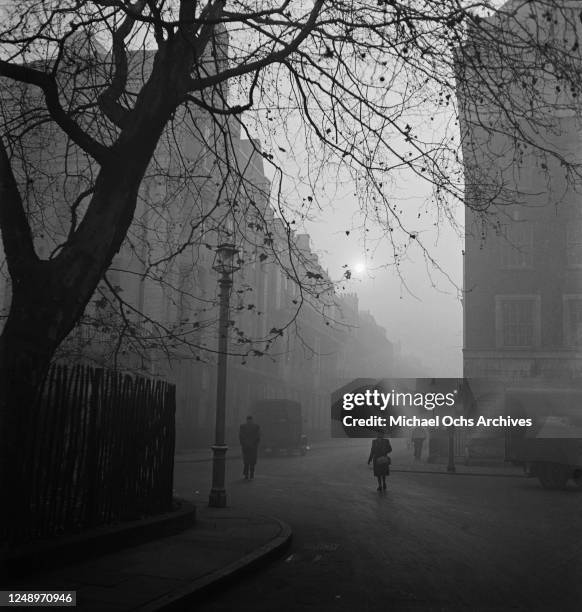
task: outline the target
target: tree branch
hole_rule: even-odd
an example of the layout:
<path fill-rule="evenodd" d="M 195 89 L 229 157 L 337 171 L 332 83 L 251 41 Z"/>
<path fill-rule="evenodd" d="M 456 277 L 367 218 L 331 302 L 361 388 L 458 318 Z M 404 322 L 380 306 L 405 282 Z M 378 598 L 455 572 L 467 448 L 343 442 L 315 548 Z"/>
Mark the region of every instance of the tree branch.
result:
<path fill-rule="evenodd" d="M 253 107 L 254 103 L 254 94 L 258 81 L 260 71 L 257 71 L 254 76 L 249 91 L 249 98 L 247 103 L 224 108 L 219 108 L 206 102 L 203 98 L 197 98 L 189 94 L 185 98 L 200 107 L 211 113 L 221 115 L 240 115 Z M 222 101 L 226 103 L 223 97 L 221 97 Z"/>
<path fill-rule="evenodd" d="M 87 153 L 100 163 L 105 162 L 110 149 L 95 140 L 80 127 L 65 111 L 60 103 L 57 85 L 54 78 L 45 73 L 25 65 L 0 60 L 0 76 L 4 76 L 17 81 L 37 86 L 43 91 L 48 111 L 51 117 L 72 140 Z"/>
<path fill-rule="evenodd" d="M 196 3 L 192 3 L 185 1 L 181 1 L 180 16 L 180 24 L 178 32 L 189 41 L 194 42 L 196 57 L 201 56 L 217 25 L 221 14 L 226 4 L 226 0 L 216 0 L 216 2 L 210 2 L 205 6 L 200 15 L 199 19 L 195 19 Z"/>
<path fill-rule="evenodd" d="M 128 71 L 128 63 L 124 40 L 130 33 L 135 23 L 135 19 L 134 14 L 139 15 L 143 10 L 146 4 L 146 0 L 139 0 L 132 7 L 132 13 L 127 15 L 119 28 L 112 33 L 112 49 L 115 66 L 115 71 L 110 85 L 98 97 L 98 104 L 103 113 L 118 127 L 122 128 L 126 125 L 131 111 L 121 106 L 119 99 L 127 83 Z"/>
<path fill-rule="evenodd" d="M 0 229 L 8 266 L 12 280 L 16 283 L 21 276 L 25 267 L 29 264 L 38 261 L 34 248 L 33 239 L 24 209 L 22 200 L 2 138 L 0 138 Z"/>
<path fill-rule="evenodd" d="M 271 64 L 280 62 L 296 51 L 304 40 L 309 36 L 324 5 L 324 0 L 315 0 L 313 7 L 308 18 L 301 28 L 299 34 L 287 45 L 279 51 L 270 54 L 266 57 L 246 65 L 242 64 L 237 67 L 225 70 L 217 74 L 203 78 L 191 79 L 189 89 L 191 91 L 200 90 L 214 86 L 229 79 L 260 70 L 265 67 Z"/>

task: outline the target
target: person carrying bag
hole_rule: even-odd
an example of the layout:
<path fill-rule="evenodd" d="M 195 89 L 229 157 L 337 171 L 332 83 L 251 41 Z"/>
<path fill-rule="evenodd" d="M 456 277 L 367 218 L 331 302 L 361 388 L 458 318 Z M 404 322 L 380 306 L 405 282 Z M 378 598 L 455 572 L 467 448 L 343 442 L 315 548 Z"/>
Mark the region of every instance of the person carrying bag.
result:
<path fill-rule="evenodd" d="M 384 433 L 381 429 L 377 434 L 377 437 L 372 441 L 372 445 L 368 461 L 368 466 L 373 460 L 373 467 L 374 475 L 378 481 L 377 491 L 386 490 L 386 477 L 389 473 L 389 468 L 391 461 L 387 455 L 393 451 L 389 440 L 384 437 Z"/>

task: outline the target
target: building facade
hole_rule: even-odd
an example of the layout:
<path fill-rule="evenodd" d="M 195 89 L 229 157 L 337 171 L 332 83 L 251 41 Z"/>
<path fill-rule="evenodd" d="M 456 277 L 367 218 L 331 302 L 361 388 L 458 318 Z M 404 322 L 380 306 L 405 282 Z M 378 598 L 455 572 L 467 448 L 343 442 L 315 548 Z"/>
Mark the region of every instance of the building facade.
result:
<path fill-rule="evenodd" d="M 573 2 L 557 2 L 551 10 L 546 3 L 508 3 L 504 6 L 508 16 L 495 18 L 497 28 L 504 18 L 507 35 L 506 57 L 502 43 L 492 50 L 484 47 L 483 36 L 477 43 L 468 42 L 462 58 L 489 57 L 490 70 L 487 80 L 491 90 L 484 94 L 485 82 L 475 87 L 467 70 L 458 86 L 466 183 L 464 278 L 464 376 L 493 378 L 511 381 L 526 378 L 574 379 L 582 376 L 582 186 L 577 169 L 582 158 L 582 115 L 577 97 L 565 91 L 565 84 L 537 65 L 532 47 L 529 56 L 519 55 L 521 81 L 514 78 L 518 59 L 513 55 L 517 47 L 510 44 L 519 29 L 538 28 L 537 41 L 539 45 L 572 45 L 582 33 Z M 508 107 L 527 110 L 506 121 Z M 504 61 L 493 62 L 491 55 L 499 55 Z"/>

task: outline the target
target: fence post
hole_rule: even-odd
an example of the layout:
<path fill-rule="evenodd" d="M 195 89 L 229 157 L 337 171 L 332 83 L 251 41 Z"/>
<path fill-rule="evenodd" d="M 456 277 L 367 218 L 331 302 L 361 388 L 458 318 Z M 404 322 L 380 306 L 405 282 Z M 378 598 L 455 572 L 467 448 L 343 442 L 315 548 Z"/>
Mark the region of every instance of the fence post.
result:
<path fill-rule="evenodd" d="M 98 503 L 97 505 L 99 484 L 98 471 L 98 455 L 99 447 L 98 442 L 97 419 L 104 373 L 103 369 L 99 368 L 93 371 L 91 382 L 91 392 L 89 400 L 89 419 L 88 436 L 87 459 L 87 515 L 84 522 L 89 526 L 95 526 L 98 522 Z"/>
<path fill-rule="evenodd" d="M 164 463 L 166 466 L 166 482 L 164 483 L 166 488 L 166 509 L 170 511 L 172 507 L 173 495 L 174 467 L 176 430 L 175 425 L 176 399 L 176 385 L 165 382 L 164 407 L 165 413 L 164 417 L 166 423 L 168 440 L 166 442 L 166 451 L 164 459 Z"/>

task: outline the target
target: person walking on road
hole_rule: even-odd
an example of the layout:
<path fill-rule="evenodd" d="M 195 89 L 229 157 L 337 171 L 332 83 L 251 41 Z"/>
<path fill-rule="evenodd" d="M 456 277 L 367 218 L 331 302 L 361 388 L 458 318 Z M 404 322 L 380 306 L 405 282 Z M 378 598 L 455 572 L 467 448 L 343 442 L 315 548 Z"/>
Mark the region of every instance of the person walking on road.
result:
<path fill-rule="evenodd" d="M 427 436 L 425 428 L 419 426 L 414 428 L 411 436 L 414 449 L 414 457 L 415 461 L 420 461 L 422 453 L 422 448 L 425 440 Z"/>
<path fill-rule="evenodd" d="M 389 473 L 390 459 L 387 455 L 393 451 L 389 440 L 384 437 L 384 432 L 381 430 L 377 432 L 377 438 L 372 441 L 372 445 L 368 461 L 368 466 L 373 460 L 373 467 L 374 475 L 378 481 L 377 491 L 386 490 L 386 477 Z"/>
<path fill-rule="evenodd" d="M 245 479 L 253 479 L 257 460 L 258 448 L 260 440 L 260 429 L 259 425 L 255 423 L 252 416 L 248 416 L 245 423 L 240 426 L 239 435 L 239 439 L 242 451 L 244 468 L 243 473 Z"/>

